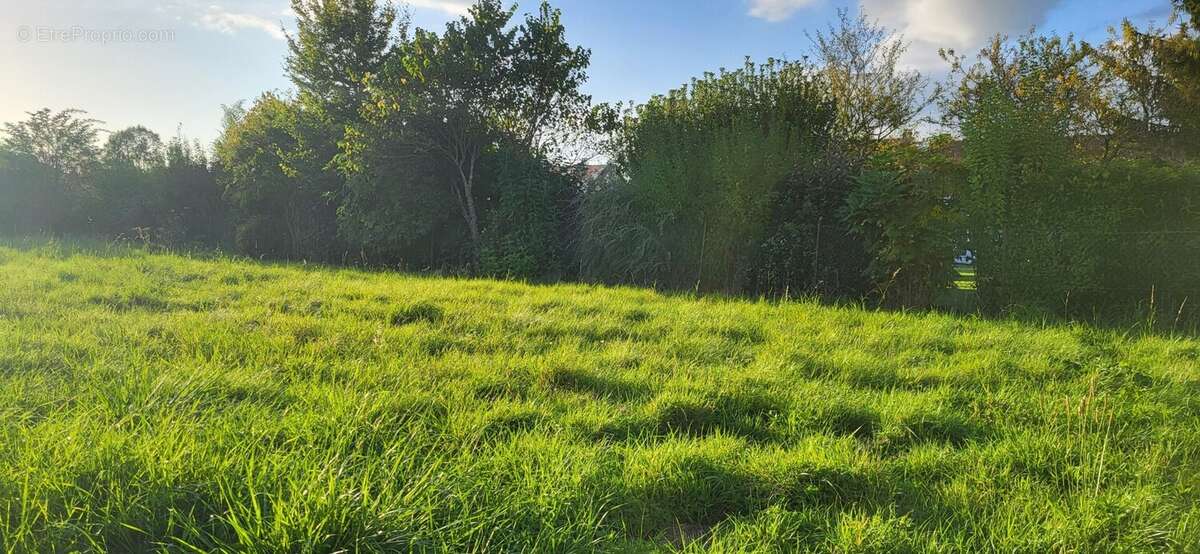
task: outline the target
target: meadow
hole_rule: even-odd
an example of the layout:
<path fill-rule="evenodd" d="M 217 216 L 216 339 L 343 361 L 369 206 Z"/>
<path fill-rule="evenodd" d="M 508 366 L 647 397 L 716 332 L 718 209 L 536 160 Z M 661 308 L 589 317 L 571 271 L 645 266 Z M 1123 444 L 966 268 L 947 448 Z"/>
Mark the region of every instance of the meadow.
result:
<path fill-rule="evenodd" d="M 339 552 L 673 552 L 1195 552 L 1200 550 L 1200 340 L 1190 337 L 946 314 L 889 312 L 806 301 L 759 302 L 577 284 L 545 286 L 490 280 L 425 277 L 37 240 L 0 243 L 0 551 Z"/>

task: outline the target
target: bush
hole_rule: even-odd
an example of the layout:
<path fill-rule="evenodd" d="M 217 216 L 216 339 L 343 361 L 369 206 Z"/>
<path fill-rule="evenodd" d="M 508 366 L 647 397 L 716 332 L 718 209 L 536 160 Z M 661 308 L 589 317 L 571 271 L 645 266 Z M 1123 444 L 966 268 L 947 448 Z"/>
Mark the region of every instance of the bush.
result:
<path fill-rule="evenodd" d="M 985 94 L 963 125 L 965 162 L 970 174 L 964 196 L 969 246 L 977 255 L 977 288 L 980 301 L 985 308 L 999 310 L 1018 303 L 1049 309 L 1062 308 L 1069 292 L 1087 285 L 1094 272 L 1098 253 L 1085 237 L 1099 230 L 1092 226 L 1107 221 L 1087 212 L 1088 200 L 1070 149 L 1066 117 L 1050 100 L 1029 99 L 1019 103 L 995 90 Z"/>
<path fill-rule="evenodd" d="M 907 140 L 888 145 L 869 162 L 867 168 L 856 179 L 845 210 L 846 219 L 863 239 L 870 256 L 869 272 L 880 301 L 890 305 L 924 307 L 931 305 L 938 291 L 947 288 L 953 280 L 952 261 L 963 245 L 961 201 L 964 175 L 962 165 L 953 156 L 949 136 L 937 136 L 922 144 Z"/>
<path fill-rule="evenodd" d="M 429 156 L 387 156 L 373 150 L 364 149 L 356 154 L 359 167 L 347 180 L 346 195 L 337 210 L 338 235 L 369 263 L 394 265 L 414 269 L 427 269 L 462 266 L 470 258 L 463 245 L 470 244 L 457 206 L 441 176 L 441 169 Z"/>
<path fill-rule="evenodd" d="M 1094 233 L 1095 249 L 1102 253 L 1095 266 L 1095 281 L 1093 286 L 1073 296 L 1074 312 L 1085 312 L 1106 306 L 1124 311 L 1139 304 L 1144 312 L 1152 308 L 1169 318 L 1197 316 L 1195 303 L 1200 297 L 1200 166 L 1173 167 L 1146 161 L 1119 160 L 1114 162 L 1092 164 L 1084 169 L 1085 179 L 1093 183 L 1087 198 L 1096 205 L 1091 211 L 1104 213 L 1109 222 Z"/>
<path fill-rule="evenodd" d="M 314 114 L 307 113 L 300 104 L 269 93 L 263 95 L 248 111 L 231 121 L 216 146 L 226 198 L 233 207 L 235 235 L 238 248 L 245 253 L 278 258 L 327 260 L 333 258 L 339 250 L 336 240 L 336 195 L 342 187 L 342 181 L 313 147 L 321 141 L 321 123 Z"/>
<path fill-rule="evenodd" d="M 1173 167 L 1159 163 L 1121 160 L 1085 160 L 1071 146 L 1054 110 L 1032 102 L 1019 107 L 1009 99 L 990 97 L 964 125 L 966 160 L 970 173 L 966 200 L 970 245 L 978 255 L 977 280 L 981 303 L 992 311 L 1019 305 L 1066 315 L 1115 315 L 1130 308 L 1168 310 L 1173 317 L 1182 317 L 1186 302 L 1200 291 L 1200 174 L 1195 167 Z"/>
<path fill-rule="evenodd" d="M 852 167 L 848 161 L 836 153 L 831 152 L 799 162 L 793 173 L 781 182 L 772 196 L 771 214 L 747 270 L 747 287 L 749 292 L 762 295 L 815 294 L 827 297 L 861 295 L 869 288 L 866 277 L 869 261 L 861 237 L 855 234 L 842 215 L 845 204 L 853 186 Z"/>
<path fill-rule="evenodd" d="M 600 191 L 588 198 L 583 209 L 582 264 L 588 277 L 607 281 L 656 284 L 670 288 L 742 292 L 746 287 L 746 268 L 766 230 L 778 187 L 800 162 L 823 150 L 831 135 L 835 109 L 805 64 L 772 61 L 759 67 L 748 62 L 742 69 L 706 75 L 687 86 L 656 98 L 628 113 L 616 132 L 614 160 L 619 169 Z"/>
<path fill-rule="evenodd" d="M 77 199 L 72 195 L 60 174 L 29 156 L 0 149 L 0 217 L 4 222 L 0 230 L 14 235 L 47 232 L 62 231 L 67 225 Z"/>
<path fill-rule="evenodd" d="M 578 187 L 573 177 L 555 168 L 542 157 L 511 147 L 501 149 L 493 155 L 495 202 L 488 214 L 483 233 L 479 267 L 485 274 L 511 278 L 550 279 L 561 277 L 567 268 L 569 238 L 568 213 Z"/>

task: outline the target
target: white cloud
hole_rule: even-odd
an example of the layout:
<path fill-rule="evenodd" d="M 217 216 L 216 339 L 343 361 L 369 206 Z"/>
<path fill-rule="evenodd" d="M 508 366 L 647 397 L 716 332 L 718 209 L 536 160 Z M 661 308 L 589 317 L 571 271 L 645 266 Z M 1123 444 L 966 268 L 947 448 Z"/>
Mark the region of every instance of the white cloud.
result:
<path fill-rule="evenodd" d="M 233 34 L 240 29 L 252 29 L 264 32 L 278 40 L 284 40 L 285 36 L 279 21 L 273 21 L 265 17 L 247 13 L 232 12 L 212 4 L 200 17 L 198 23 L 203 28 L 227 34 Z"/>
<path fill-rule="evenodd" d="M 939 48 L 951 48 L 962 54 L 972 55 L 994 34 L 1020 34 L 1043 22 L 1047 14 L 1060 0 L 862 0 L 862 7 L 870 18 L 878 19 L 880 23 L 903 34 L 911 43 L 907 63 L 925 69 L 944 67 L 936 53 Z"/>
<path fill-rule="evenodd" d="M 407 0 L 407 4 L 417 8 L 432 9 L 456 16 L 464 16 L 468 14 L 468 10 L 472 3 L 472 0 Z"/>
<path fill-rule="evenodd" d="M 817 0 L 750 0 L 750 6 L 749 15 L 771 22 L 778 22 L 786 20 L 792 16 L 796 11 L 814 4 Z"/>

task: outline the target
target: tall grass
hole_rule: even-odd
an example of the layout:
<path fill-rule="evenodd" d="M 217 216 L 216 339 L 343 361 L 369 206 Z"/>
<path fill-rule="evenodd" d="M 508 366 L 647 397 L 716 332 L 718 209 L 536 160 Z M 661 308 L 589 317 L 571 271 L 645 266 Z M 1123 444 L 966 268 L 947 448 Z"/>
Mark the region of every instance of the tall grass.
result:
<path fill-rule="evenodd" d="M 1189 338 L 1120 334 L 1079 325 L 1037 325 L 942 315 L 892 314 L 812 304 L 673 298 L 645 290 L 574 285 L 543 287 L 484 280 L 440 279 L 178 256 L 119 248 L 107 250 L 29 241 L 0 248 L 0 549 L 7 552 L 104 551 L 246 552 L 745 551 L 929 552 L 956 551 L 1197 551 L 1200 539 L 1200 341 Z"/>

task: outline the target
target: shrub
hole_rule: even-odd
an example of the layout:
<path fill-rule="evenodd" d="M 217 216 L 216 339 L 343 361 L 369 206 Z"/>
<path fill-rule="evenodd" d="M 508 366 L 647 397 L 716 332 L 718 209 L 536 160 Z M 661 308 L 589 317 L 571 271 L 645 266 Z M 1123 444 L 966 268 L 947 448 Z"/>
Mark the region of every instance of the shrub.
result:
<path fill-rule="evenodd" d="M 1127 315 L 1130 308 L 1152 313 L 1166 309 L 1175 318 L 1185 316 L 1186 299 L 1197 296 L 1200 271 L 1200 173 L 1194 167 L 1125 160 L 1086 160 L 1072 148 L 1055 111 L 1041 103 L 1027 102 L 1020 106 L 1009 99 L 993 96 L 986 99 L 964 127 L 966 160 L 970 173 L 965 199 L 968 240 L 978 256 L 977 281 L 982 305 L 994 310 L 1020 305 L 1067 315 Z"/>
<path fill-rule="evenodd" d="M 892 305 L 925 307 L 932 303 L 937 291 L 950 285 L 953 275 L 952 260 L 963 244 L 961 203 L 963 174 L 962 165 L 952 156 L 949 136 L 937 136 L 922 145 L 909 140 L 891 144 L 878 153 L 858 177 L 847 201 L 845 216 L 856 234 L 863 238 L 870 256 L 869 273 L 881 301 Z"/>
<path fill-rule="evenodd" d="M 779 184 L 772 196 L 770 216 L 747 269 L 747 287 L 749 292 L 761 295 L 812 294 L 828 297 L 862 295 L 867 289 L 866 272 L 870 263 L 861 238 L 855 234 L 841 215 L 853 185 L 851 163 L 836 153 L 828 152 L 799 162 L 791 174 Z"/>
<path fill-rule="evenodd" d="M 511 278 L 554 278 L 563 276 L 568 258 L 568 215 L 576 187 L 575 180 L 569 175 L 555 168 L 543 158 L 515 148 L 501 148 L 494 156 L 495 203 L 490 211 L 482 234 L 481 269 L 485 274 Z"/>
<path fill-rule="evenodd" d="M 822 150 L 832 134 L 834 107 L 806 65 L 772 61 L 758 67 L 748 62 L 742 69 L 709 74 L 663 96 L 656 97 L 627 114 L 615 135 L 614 161 L 619 169 L 598 193 L 588 197 L 583 210 L 583 266 L 590 277 L 608 281 L 659 284 L 667 287 L 739 292 L 745 288 L 746 267 L 767 226 L 779 186 L 798 164 Z"/>
<path fill-rule="evenodd" d="M 1087 195 L 1070 152 L 1066 118 L 1048 99 L 1027 99 L 1020 103 L 994 89 L 983 96 L 963 125 L 965 160 L 969 173 L 964 199 L 969 245 L 977 254 L 977 289 L 982 306 L 996 311 L 1018 303 L 1045 308 L 1061 307 L 1069 291 L 1088 285 L 1088 276 L 1094 274 L 1098 254 L 1079 231 L 1096 232 L 1092 225 L 1106 222 L 1087 212 Z"/>
<path fill-rule="evenodd" d="M 0 217 L 5 223 L 0 230 L 15 235 L 60 230 L 72 212 L 73 198 L 62 178 L 49 167 L 28 156 L 0 149 Z"/>
<path fill-rule="evenodd" d="M 226 198 L 233 207 L 237 246 L 248 254 L 291 259 L 330 259 L 334 252 L 336 202 L 332 197 L 341 186 L 341 180 L 314 153 L 311 143 L 321 140 L 313 136 L 320 132 L 320 124 L 296 102 L 269 93 L 263 95 L 249 110 L 230 121 L 215 149 L 221 166 Z"/>

